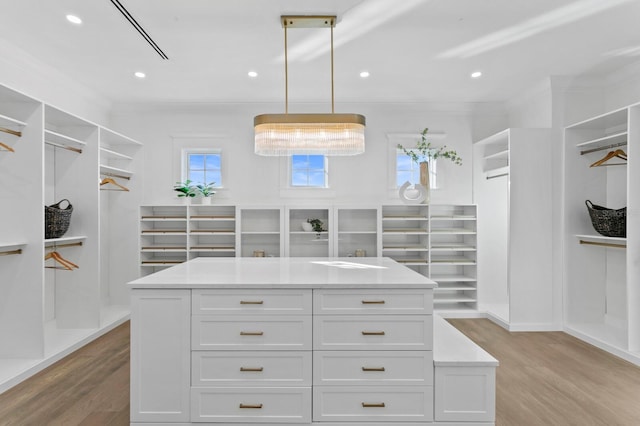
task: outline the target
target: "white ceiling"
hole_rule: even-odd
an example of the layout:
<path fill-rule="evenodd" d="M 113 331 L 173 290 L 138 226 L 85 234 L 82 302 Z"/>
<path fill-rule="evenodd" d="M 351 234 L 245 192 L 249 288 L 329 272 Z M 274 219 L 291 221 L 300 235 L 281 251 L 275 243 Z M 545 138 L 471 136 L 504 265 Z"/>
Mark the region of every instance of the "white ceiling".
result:
<path fill-rule="evenodd" d="M 284 32 L 280 24 L 280 15 L 330 14 L 339 16 L 335 32 L 335 102 L 418 101 L 502 101 L 511 97 L 553 75 L 603 74 L 640 59 L 640 0 L 224 0 L 120 0 L 169 58 L 164 61 L 133 28 L 109 0 L 0 0 L 0 37 L 116 102 L 284 102 Z M 329 29 L 290 29 L 289 34 L 289 99 L 293 102 L 330 100 Z M 80 26 L 71 25 L 64 17 L 71 12 L 84 20 Z M 469 74 L 479 69 L 485 74 L 479 79 L 470 79 Z M 134 77 L 134 71 L 144 71 L 148 78 L 141 80 Z M 372 73 L 366 80 L 358 77 L 363 69 Z M 252 69 L 260 74 L 253 80 L 246 75 Z"/>

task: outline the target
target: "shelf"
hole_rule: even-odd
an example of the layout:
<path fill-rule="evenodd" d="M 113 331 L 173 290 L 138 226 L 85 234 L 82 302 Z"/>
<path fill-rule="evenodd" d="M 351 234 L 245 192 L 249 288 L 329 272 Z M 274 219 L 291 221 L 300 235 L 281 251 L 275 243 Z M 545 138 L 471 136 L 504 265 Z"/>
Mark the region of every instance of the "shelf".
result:
<path fill-rule="evenodd" d="M 101 126 L 100 130 L 106 133 L 107 137 L 100 139 L 104 139 L 110 146 L 117 145 L 124 145 L 143 146 L 143 144 L 127 136 L 121 134 L 112 130 L 102 127 Z"/>
<path fill-rule="evenodd" d="M 460 221 L 465 221 L 476 220 L 476 216 L 472 215 L 433 215 L 435 216 L 431 216 L 431 220 L 434 221 L 453 221 L 451 220 Z"/>
<path fill-rule="evenodd" d="M 186 222 L 186 217 L 182 216 L 142 216 L 140 221 L 182 221 Z"/>
<path fill-rule="evenodd" d="M 193 215 L 189 218 L 194 221 L 235 221 L 235 216 L 231 216 L 211 215 Z"/>
<path fill-rule="evenodd" d="M 147 247 L 142 247 L 141 250 L 143 252 L 177 252 L 181 253 L 186 252 L 186 247 L 179 247 L 161 246 L 153 247 L 155 246 L 151 246 Z"/>
<path fill-rule="evenodd" d="M 504 159 L 508 159 L 509 152 L 508 148 L 498 152 L 487 155 L 482 158 L 485 160 L 493 160 Z"/>
<path fill-rule="evenodd" d="M 431 232 L 433 234 L 457 234 L 472 235 L 476 234 L 476 231 L 463 228 L 439 228 L 437 229 L 432 229 Z"/>
<path fill-rule="evenodd" d="M 594 147 L 598 145 L 603 145 L 623 143 L 627 142 L 628 133 L 626 131 L 624 132 L 616 133 L 595 139 L 586 141 L 575 145 L 579 148 L 588 147 Z"/>
<path fill-rule="evenodd" d="M 428 231 L 424 229 L 416 229 L 407 228 L 403 229 L 387 229 L 383 230 L 383 236 L 384 234 L 393 235 L 401 234 L 422 235 L 428 235 Z"/>
<path fill-rule="evenodd" d="M 507 175 L 510 173 L 510 167 L 508 166 L 504 166 L 502 167 L 498 167 L 485 170 L 486 175 L 486 179 L 490 179 L 499 177 Z"/>
<path fill-rule="evenodd" d="M 575 235 L 578 240 L 580 244 L 584 244 L 614 248 L 626 248 L 627 242 L 627 238 L 615 237 L 609 237 L 598 235 L 581 235 L 577 234 L 579 235 Z"/>
<path fill-rule="evenodd" d="M 163 230 L 156 229 L 152 230 L 142 230 L 141 232 L 142 236 L 149 236 L 168 235 L 185 236 L 187 235 L 186 230 Z"/>
<path fill-rule="evenodd" d="M 278 231 L 245 231 L 241 232 L 241 235 L 280 235 L 280 232 Z"/>
<path fill-rule="evenodd" d="M 218 246 L 192 246 L 190 250 L 193 252 L 234 252 L 236 251 L 234 247 L 230 246 L 226 247 Z"/>
<path fill-rule="evenodd" d="M 102 164 L 100 164 L 100 172 L 101 174 L 110 175 L 118 175 L 115 177 L 129 178 L 134 174 L 133 172 L 128 170 L 114 167 Z"/>
<path fill-rule="evenodd" d="M 604 114 L 575 123 L 566 127 L 568 129 L 597 129 L 597 130 L 613 128 L 619 126 L 626 125 L 628 113 L 628 109 L 625 107 Z"/>
<path fill-rule="evenodd" d="M 141 266 L 154 266 L 171 265 L 175 265 L 180 264 L 185 262 L 187 260 L 161 260 L 163 261 L 157 260 L 150 260 L 148 261 L 143 261 L 141 262 Z"/>
<path fill-rule="evenodd" d="M 323 235 L 327 235 L 328 233 L 328 231 L 315 232 L 316 231 L 291 231 L 290 234 L 295 235 L 302 235 L 306 234 L 311 235 L 318 234 Z"/>
<path fill-rule="evenodd" d="M 438 304 L 449 303 L 473 303 L 478 302 L 476 298 L 469 297 L 457 295 L 453 296 L 440 296 L 436 295 L 433 301 L 434 305 Z"/>
<path fill-rule="evenodd" d="M 450 252 L 451 251 L 477 251 L 476 247 L 472 245 L 461 244 L 457 243 L 436 243 L 431 245 L 431 250 L 434 251 Z"/>
<path fill-rule="evenodd" d="M 101 157 L 102 155 L 106 158 L 116 160 L 133 160 L 133 158 L 127 155 L 108 149 L 104 148 L 100 148 Z"/>
<path fill-rule="evenodd" d="M 63 237 L 51 239 L 45 239 L 44 241 L 45 247 L 48 247 L 54 245 L 64 244 L 68 244 L 85 241 L 87 238 L 87 236 L 69 236 L 67 237 Z"/>
<path fill-rule="evenodd" d="M 428 262 L 424 259 L 394 259 L 396 262 L 404 265 L 411 266 L 429 266 Z"/>
<path fill-rule="evenodd" d="M 384 221 L 427 221 L 428 219 L 427 217 L 421 216 L 408 216 L 404 215 L 402 216 L 385 216 L 381 219 Z"/>
<path fill-rule="evenodd" d="M 472 259 L 454 258 L 441 259 L 437 259 L 431 258 L 431 264 L 441 266 L 449 265 L 453 265 L 457 266 L 460 265 L 467 266 L 472 265 L 476 265 L 476 261 Z"/>
<path fill-rule="evenodd" d="M 66 135 L 49 130 L 45 130 L 45 141 L 67 146 L 78 147 L 82 147 L 86 146 L 86 142 L 80 140 Z"/>
<path fill-rule="evenodd" d="M 386 246 L 381 249 L 384 251 L 414 251 L 427 252 L 428 248 L 424 246 Z"/>
<path fill-rule="evenodd" d="M 378 232 L 374 231 L 339 231 L 338 234 L 343 234 L 362 235 L 374 235 Z"/>
<path fill-rule="evenodd" d="M 13 127 L 17 126 L 21 128 L 27 127 L 27 123 L 4 115 L 0 114 L 0 127 Z"/>
<path fill-rule="evenodd" d="M 474 277 L 472 277 L 461 275 L 443 275 L 433 274 L 429 277 L 433 280 L 439 283 L 462 282 L 475 282 L 478 280 Z"/>
<path fill-rule="evenodd" d="M 439 286 L 433 289 L 435 293 L 439 292 L 448 291 L 477 291 L 477 288 L 474 286 L 466 284 L 459 284 L 443 283 L 438 285 Z"/>
<path fill-rule="evenodd" d="M 235 231 L 233 230 L 193 230 L 189 232 L 192 235 L 235 235 Z"/>

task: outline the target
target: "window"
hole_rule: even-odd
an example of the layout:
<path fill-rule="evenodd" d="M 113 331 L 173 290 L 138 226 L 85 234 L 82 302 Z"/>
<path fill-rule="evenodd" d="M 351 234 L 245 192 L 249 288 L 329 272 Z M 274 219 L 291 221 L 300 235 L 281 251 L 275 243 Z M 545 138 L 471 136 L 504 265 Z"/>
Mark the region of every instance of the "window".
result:
<path fill-rule="evenodd" d="M 420 182 L 420 170 L 419 165 L 414 162 L 410 157 L 406 155 L 400 150 L 398 150 L 396 156 L 396 186 L 399 187 L 403 185 L 407 180 L 412 184 L 416 184 Z M 429 184 L 432 189 L 437 188 L 436 172 L 437 166 L 437 160 L 429 160 Z"/>
<path fill-rule="evenodd" d="M 328 180 L 328 175 L 327 158 L 323 155 L 291 155 L 291 175 L 290 185 L 293 187 L 303 187 L 326 188 Z"/>
<path fill-rule="evenodd" d="M 200 150 L 184 150 L 184 166 L 183 170 L 184 178 L 192 181 L 196 184 L 205 184 L 215 182 L 215 187 L 222 187 L 222 179 L 221 154 L 220 150 Z"/>

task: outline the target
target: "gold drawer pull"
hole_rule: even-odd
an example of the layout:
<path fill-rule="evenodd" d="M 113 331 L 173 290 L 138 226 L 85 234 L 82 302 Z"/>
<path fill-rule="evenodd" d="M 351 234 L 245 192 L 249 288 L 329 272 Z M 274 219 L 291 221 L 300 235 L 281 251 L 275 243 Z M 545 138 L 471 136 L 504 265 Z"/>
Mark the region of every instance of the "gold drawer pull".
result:
<path fill-rule="evenodd" d="M 385 367 L 362 367 L 362 371 L 380 371 L 384 372 L 385 371 Z"/>
<path fill-rule="evenodd" d="M 362 331 L 362 335 L 385 335 L 385 332 L 383 331 Z"/>
<path fill-rule="evenodd" d="M 383 408 L 385 407 L 385 403 L 384 402 L 378 403 L 368 403 L 362 402 L 362 407 L 365 408 Z"/>
<path fill-rule="evenodd" d="M 249 301 L 241 300 L 240 303 L 242 305 L 262 305 L 264 302 L 262 300 L 256 301 Z"/>
<path fill-rule="evenodd" d="M 239 406 L 239 408 L 244 409 L 261 409 L 263 406 L 263 404 L 246 404 L 240 403 Z"/>
<path fill-rule="evenodd" d="M 264 333 L 262 331 L 252 332 L 245 331 L 241 331 L 240 334 L 242 336 L 262 336 Z"/>
<path fill-rule="evenodd" d="M 362 304 L 385 304 L 385 301 L 383 300 L 361 300 Z"/>
<path fill-rule="evenodd" d="M 240 371 L 243 372 L 261 372 L 263 371 L 263 367 L 240 367 Z"/>

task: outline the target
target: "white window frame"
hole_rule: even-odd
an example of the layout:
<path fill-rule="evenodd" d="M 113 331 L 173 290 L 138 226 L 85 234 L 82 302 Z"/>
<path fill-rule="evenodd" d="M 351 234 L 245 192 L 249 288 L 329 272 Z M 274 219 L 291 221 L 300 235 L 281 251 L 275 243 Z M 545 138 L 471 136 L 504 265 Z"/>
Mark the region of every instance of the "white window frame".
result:
<path fill-rule="evenodd" d="M 329 189 L 329 159 L 327 155 L 323 155 L 324 159 L 324 186 L 295 185 L 293 185 L 293 171 L 294 173 L 293 164 L 293 155 L 288 157 L 287 158 L 288 167 L 287 180 L 287 184 L 288 188 L 295 189 L 313 189 L 311 190 L 320 189 Z M 319 154 L 308 154 L 311 155 L 321 155 Z"/>
<path fill-rule="evenodd" d="M 189 166 L 189 155 L 200 154 L 206 155 L 209 154 L 216 154 L 220 156 L 220 182 L 216 181 L 214 187 L 217 188 L 223 188 L 224 176 L 224 163 L 223 158 L 222 149 L 218 148 L 202 148 L 191 147 L 187 148 L 183 148 L 181 155 L 181 180 L 184 181 L 188 178 Z"/>

